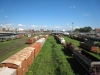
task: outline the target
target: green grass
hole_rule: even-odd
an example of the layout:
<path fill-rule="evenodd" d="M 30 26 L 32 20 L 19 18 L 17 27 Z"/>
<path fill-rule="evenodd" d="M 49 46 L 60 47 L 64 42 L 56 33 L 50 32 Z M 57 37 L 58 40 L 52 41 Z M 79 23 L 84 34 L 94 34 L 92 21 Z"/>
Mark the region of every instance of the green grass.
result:
<path fill-rule="evenodd" d="M 24 37 L 20 39 L 11 40 L 3 42 L 0 42 L 0 62 L 1 62 L 12 55 L 19 51 L 23 48 L 29 45 L 27 44 L 25 44 L 28 37 Z"/>
<path fill-rule="evenodd" d="M 23 37 L 19 39 L 15 39 L 2 42 L 0 42 L 0 62 L 1 62 L 9 57 L 19 51 L 25 47 L 29 46 L 27 45 L 29 44 L 25 44 L 28 38 L 34 37 L 36 35 L 34 35 L 30 37 L 24 36 Z"/>
<path fill-rule="evenodd" d="M 0 62 L 1 62 L 9 57 L 22 49 L 29 46 L 28 44 L 25 45 L 20 47 L 11 52 L 9 52 L 6 54 L 0 57 Z"/>
<path fill-rule="evenodd" d="M 73 73 L 73 69 L 72 71 L 71 67 L 66 58 L 73 58 L 65 55 L 64 54 L 62 50 L 63 48 L 61 44 L 57 44 L 55 39 L 53 39 L 55 38 L 51 36 L 49 37 L 48 38 L 45 43 L 37 57 L 36 57 L 34 61 L 30 67 L 28 73 L 27 71 L 26 75 L 76 75 Z"/>
<path fill-rule="evenodd" d="M 65 39 L 67 43 L 71 42 L 76 46 L 81 49 L 83 48 L 78 47 L 80 46 L 79 43 L 79 42 L 81 42 L 74 39 L 72 39 L 66 36 L 63 36 Z M 89 52 L 85 50 L 87 52 L 97 58 L 100 59 L 100 55 L 92 52 Z M 100 48 L 99 49 L 100 51 Z M 84 50 L 85 49 L 83 49 L 83 50 Z"/>
<path fill-rule="evenodd" d="M 71 42 L 74 43 L 75 46 L 79 46 L 79 41 L 75 40 L 65 36 L 62 36 L 65 38 L 66 42 L 67 43 Z"/>

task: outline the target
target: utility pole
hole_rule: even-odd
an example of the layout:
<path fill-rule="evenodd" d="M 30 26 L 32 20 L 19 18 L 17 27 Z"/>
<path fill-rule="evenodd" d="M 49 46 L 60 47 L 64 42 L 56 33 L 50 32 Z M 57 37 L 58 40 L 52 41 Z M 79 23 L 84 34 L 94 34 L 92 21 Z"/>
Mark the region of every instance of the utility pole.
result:
<path fill-rule="evenodd" d="M 72 33 L 73 31 L 73 26 L 74 22 L 72 22 Z"/>

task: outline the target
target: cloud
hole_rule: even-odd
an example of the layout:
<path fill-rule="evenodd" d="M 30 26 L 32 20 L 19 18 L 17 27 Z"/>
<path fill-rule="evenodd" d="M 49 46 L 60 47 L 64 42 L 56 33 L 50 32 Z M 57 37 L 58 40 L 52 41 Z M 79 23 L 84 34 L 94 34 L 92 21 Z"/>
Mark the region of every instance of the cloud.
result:
<path fill-rule="evenodd" d="M 49 26 L 49 28 L 52 28 L 52 26 Z"/>
<path fill-rule="evenodd" d="M 89 14 L 84 14 L 84 16 L 89 16 Z"/>
<path fill-rule="evenodd" d="M 0 10 L 2 13 L 3 11 L 4 10 Z"/>
<path fill-rule="evenodd" d="M 7 16 L 6 14 L 5 18 L 9 17 Z"/>
<path fill-rule="evenodd" d="M 54 26 L 54 28 L 62 28 L 59 26 Z"/>
<path fill-rule="evenodd" d="M 14 29 L 14 24 L 10 23 L 6 24 L 1 24 L 0 26 L 4 28 L 9 28 Z"/>
<path fill-rule="evenodd" d="M 43 26 L 46 28 L 47 28 L 47 26 Z"/>
<path fill-rule="evenodd" d="M 69 25 L 69 23 L 66 24 Z"/>
<path fill-rule="evenodd" d="M 76 8 L 74 5 L 73 8 Z"/>
<path fill-rule="evenodd" d="M 37 25 L 33 25 L 30 27 L 34 28 L 39 27 Z"/>
<path fill-rule="evenodd" d="M 11 22 L 10 24 L 4 24 L 7 26 L 12 26 Z"/>
<path fill-rule="evenodd" d="M 29 28 L 37 30 L 36 29 L 40 30 L 38 29 L 49 29 L 52 30 L 50 29 L 55 30 L 61 30 L 63 28 L 61 26 L 55 25 L 57 26 L 53 26 L 41 25 L 31 25 Z"/>
<path fill-rule="evenodd" d="M 19 31 L 23 31 L 25 29 L 21 28 L 18 28 Z"/>
<path fill-rule="evenodd" d="M 69 8 L 76 8 L 76 6 L 72 6 Z"/>
<path fill-rule="evenodd" d="M 45 28 L 49 27 L 45 25 L 44 27 L 44 25 L 40 27 Z"/>
<path fill-rule="evenodd" d="M 26 25 L 20 24 L 17 25 L 23 27 L 21 26 L 25 26 Z"/>
<path fill-rule="evenodd" d="M 82 27 L 75 26 L 77 27 L 73 27 L 76 29 L 77 28 L 78 29 Z"/>

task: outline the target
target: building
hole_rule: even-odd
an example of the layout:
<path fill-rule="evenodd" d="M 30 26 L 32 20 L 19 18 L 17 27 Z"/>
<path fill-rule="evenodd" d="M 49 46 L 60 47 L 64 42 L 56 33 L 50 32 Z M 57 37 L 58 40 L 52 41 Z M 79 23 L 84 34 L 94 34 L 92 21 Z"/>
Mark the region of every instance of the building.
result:
<path fill-rule="evenodd" d="M 0 28 L 0 32 L 2 32 L 2 28 Z"/>
<path fill-rule="evenodd" d="M 95 28 L 94 31 L 96 32 L 100 32 L 100 28 Z"/>

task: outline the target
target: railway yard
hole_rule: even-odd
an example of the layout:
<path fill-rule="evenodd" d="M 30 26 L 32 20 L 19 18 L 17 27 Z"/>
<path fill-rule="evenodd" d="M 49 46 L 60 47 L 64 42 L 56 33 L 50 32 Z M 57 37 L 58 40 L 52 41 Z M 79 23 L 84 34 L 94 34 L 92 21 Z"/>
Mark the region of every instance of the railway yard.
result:
<path fill-rule="evenodd" d="M 100 75 L 100 44 L 99 46 L 100 38 L 98 37 L 93 37 L 89 35 L 71 35 L 71 34 L 66 36 L 59 34 L 58 35 L 53 33 L 54 34 L 50 34 L 40 35 L 42 34 L 31 36 L 32 37 L 27 37 L 27 35 L 17 35 L 16 38 L 11 38 L 8 40 L 3 39 L 2 43 L 1 41 L 0 44 L 0 75 L 38 75 Z"/>

